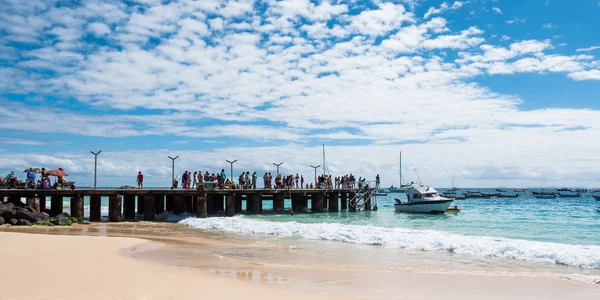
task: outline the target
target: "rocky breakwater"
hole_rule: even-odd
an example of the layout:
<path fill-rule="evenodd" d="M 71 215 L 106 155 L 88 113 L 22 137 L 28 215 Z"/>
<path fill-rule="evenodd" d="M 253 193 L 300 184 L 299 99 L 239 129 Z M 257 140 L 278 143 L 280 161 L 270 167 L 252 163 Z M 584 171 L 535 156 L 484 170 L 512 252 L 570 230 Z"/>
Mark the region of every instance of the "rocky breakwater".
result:
<path fill-rule="evenodd" d="M 17 206 L 12 203 L 4 204 L 0 203 L 0 225 L 8 224 L 13 226 L 26 225 L 69 226 L 80 221 L 75 218 L 73 218 L 67 213 L 62 213 L 51 218 L 48 213 L 44 212 L 38 213 L 32 206 Z"/>

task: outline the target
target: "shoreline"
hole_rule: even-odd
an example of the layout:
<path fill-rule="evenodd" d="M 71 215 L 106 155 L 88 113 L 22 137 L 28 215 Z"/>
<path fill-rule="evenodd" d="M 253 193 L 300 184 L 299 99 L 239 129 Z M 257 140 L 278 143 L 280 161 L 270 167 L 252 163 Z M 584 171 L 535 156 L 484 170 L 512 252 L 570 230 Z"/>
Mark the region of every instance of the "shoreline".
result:
<path fill-rule="evenodd" d="M 259 287 L 270 287 L 296 293 L 324 292 L 337 299 L 351 290 L 351 298 L 385 298 L 393 297 L 397 291 L 407 292 L 415 298 L 439 299 L 446 298 L 448 292 L 469 299 L 500 299 L 508 297 L 517 299 L 526 295 L 541 295 L 547 299 L 563 299 L 567 297 L 574 297 L 578 299 L 591 299 L 600 292 L 600 285 L 578 282 L 573 278 L 550 275 L 538 274 L 534 277 L 515 273 L 508 274 L 489 272 L 479 272 L 415 268 L 388 272 L 382 270 L 348 269 L 339 268 L 331 269 L 314 267 L 323 263 L 317 259 L 311 267 L 302 267 L 301 263 L 284 265 L 276 261 L 271 262 L 269 255 L 279 255 L 293 263 L 297 253 L 311 251 L 311 249 L 268 249 L 249 240 L 231 240 L 224 235 L 190 229 L 194 236 L 190 238 L 188 229 L 178 224 L 128 223 L 116 225 L 101 224 L 97 226 L 77 225 L 73 228 L 43 227 L 0 229 L 0 240 L 5 232 L 37 233 L 41 236 L 48 237 L 57 236 L 60 241 L 62 235 L 90 237 L 99 235 L 109 239 L 132 239 L 141 243 L 136 244 L 138 251 L 128 253 L 128 248 L 118 253 L 125 258 L 155 267 L 176 268 L 190 271 L 235 285 L 239 282 Z M 431 282 L 444 287 L 445 293 L 440 294 L 429 290 Z M 253 260 L 253 255 L 261 259 L 259 261 Z M 152 248 L 148 243 L 155 243 Z M 107 251 L 103 248 L 96 251 Z M 155 247 L 157 243 L 161 243 L 159 247 Z"/>

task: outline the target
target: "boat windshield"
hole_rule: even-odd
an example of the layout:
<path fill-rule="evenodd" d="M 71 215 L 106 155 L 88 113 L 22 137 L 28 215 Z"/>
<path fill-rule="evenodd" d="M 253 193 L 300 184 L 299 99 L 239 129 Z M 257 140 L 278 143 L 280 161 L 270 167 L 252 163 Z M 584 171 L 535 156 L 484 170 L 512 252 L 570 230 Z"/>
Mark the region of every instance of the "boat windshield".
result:
<path fill-rule="evenodd" d="M 438 196 L 438 194 L 436 193 L 428 193 L 424 194 L 424 197 L 427 198 L 434 198 Z"/>

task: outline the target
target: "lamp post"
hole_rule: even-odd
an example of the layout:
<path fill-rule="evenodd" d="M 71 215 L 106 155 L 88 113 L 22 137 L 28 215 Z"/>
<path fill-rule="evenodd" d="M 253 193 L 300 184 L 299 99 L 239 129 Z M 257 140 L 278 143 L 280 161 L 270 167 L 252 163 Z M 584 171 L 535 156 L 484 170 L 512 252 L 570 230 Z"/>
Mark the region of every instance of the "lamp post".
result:
<path fill-rule="evenodd" d="M 170 156 L 168 156 L 172 161 L 172 174 L 171 189 L 174 189 L 174 166 L 175 160 L 180 156 L 175 156 L 174 158 Z"/>
<path fill-rule="evenodd" d="M 279 167 L 284 163 L 282 162 L 278 164 L 274 163 L 272 164 L 276 166 L 277 166 L 277 176 L 279 176 Z"/>
<path fill-rule="evenodd" d="M 314 176 L 315 182 L 315 188 L 316 188 L 318 184 L 317 181 L 317 169 L 322 165 L 312 166 L 311 164 L 312 169 L 313 167 L 315 172 L 315 178 Z"/>
<path fill-rule="evenodd" d="M 94 178 L 94 190 L 96 190 L 97 176 L 97 158 L 100 153 L 102 153 L 102 150 L 95 152 L 91 151 L 89 152 L 95 156 Z"/>
<path fill-rule="evenodd" d="M 232 183 L 234 182 L 233 173 L 233 164 L 238 161 L 237 160 L 233 160 L 233 161 L 226 160 L 226 162 L 230 163 L 230 178 Z"/>

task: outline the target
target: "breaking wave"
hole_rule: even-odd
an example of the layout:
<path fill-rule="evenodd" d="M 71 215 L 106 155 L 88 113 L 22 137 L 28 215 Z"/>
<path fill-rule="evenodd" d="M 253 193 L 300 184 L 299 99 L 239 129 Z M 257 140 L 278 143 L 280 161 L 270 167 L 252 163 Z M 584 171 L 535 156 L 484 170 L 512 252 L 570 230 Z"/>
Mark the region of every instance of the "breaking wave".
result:
<path fill-rule="evenodd" d="M 276 222 L 244 218 L 243 216 L 229 218 L 190 218 L 180 221 L 181 224 L 200 229 L 213 229 L 232 233 L 247 234 L 259 234 L 279 236 L 292 236 L 315 240 L 337 241 L 356 244 L 372 245 L 393 248 L 451 253 L 484 257 L 491 257 L 510 258 L 524 261 L 541 262 L 565 265 L 588 269 L 600 269 L 600 246 L 576 245 L 554 243 L 481 236 L 467 236 L 453 233 L 431 230 L 419 230 L 400 228 L 389 228 L 373 226 L 350 225 L 334 223 L 316 223 Z"/>

